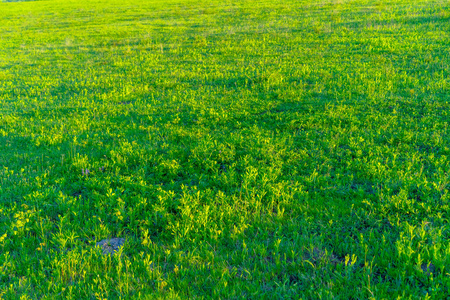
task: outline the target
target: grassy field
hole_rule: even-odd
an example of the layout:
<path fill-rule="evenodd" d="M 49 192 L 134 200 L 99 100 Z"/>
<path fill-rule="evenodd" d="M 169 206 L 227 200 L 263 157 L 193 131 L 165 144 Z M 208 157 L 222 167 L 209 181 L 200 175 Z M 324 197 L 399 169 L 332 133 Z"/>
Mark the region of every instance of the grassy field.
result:
<path fill-rule="evenodd" d="M 142 0 L 44 1 L 0 3 L 0 299 L 212 299 L 442 299 L 450 295 L 450 75 L 450 2 L 430 0 L 367 1 L 245 0 L 234 1 Z M 125 238 L 125 244 L 116 255 L 104 255 L 96 243 L 103 239 Z"/>

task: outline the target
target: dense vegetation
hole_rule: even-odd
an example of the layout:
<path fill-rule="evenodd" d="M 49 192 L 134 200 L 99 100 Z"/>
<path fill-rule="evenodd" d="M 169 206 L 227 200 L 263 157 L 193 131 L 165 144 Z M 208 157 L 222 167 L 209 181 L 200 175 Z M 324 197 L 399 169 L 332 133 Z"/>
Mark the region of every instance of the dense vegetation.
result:
<path fill-rule="evenodd" d="M 0 4 L 0 297 L 6 299 L 50 299 L 182 298 L 265 299 L 284 298 L 327 299 L 442 298 L 450 294 L 450 193 L 449 71 L 450 5 L 447 1 L 364 1 L 248 0 L 230 1 L 51 0 Z M 96 242 L 113 237 L 125 238 L 125 244 L 116 255 L 103 255 Z"/>

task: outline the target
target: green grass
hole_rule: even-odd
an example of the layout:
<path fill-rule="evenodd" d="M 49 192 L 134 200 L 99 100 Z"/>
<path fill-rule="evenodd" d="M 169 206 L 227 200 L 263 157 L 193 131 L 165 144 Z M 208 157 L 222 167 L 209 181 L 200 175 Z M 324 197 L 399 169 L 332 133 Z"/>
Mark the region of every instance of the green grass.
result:
<path fill-rule="evenodd" d="M 157 0 L 151 1 L 43 1 L 0 3 L 0 299 L 139 299 L 143 298 L 218 299 L 442 299 L 450 295 L 450 131 L 450 81 L 449 76 L 450 4 L 444 0 L 361 1 L 250 0 L 230 1 Z M 105 257 L 95 243 L 114 236 L 127 239 L 119 254 Z"/>

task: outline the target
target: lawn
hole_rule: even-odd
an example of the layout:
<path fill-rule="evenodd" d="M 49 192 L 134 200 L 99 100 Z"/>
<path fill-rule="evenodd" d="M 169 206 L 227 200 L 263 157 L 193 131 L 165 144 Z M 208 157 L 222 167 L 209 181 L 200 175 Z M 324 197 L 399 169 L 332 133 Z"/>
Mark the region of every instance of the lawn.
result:
<path fill-rule="evenodd" d="M 227 0 L 223 1 L 189 0 L 46 0 L 22 2 L 0 2 L 0 299 L 442 299 L 450 295 L 450 2 L 433 0 L 327 0 Z M 98 243 L 116 237 L 125 242 L 118 251 L 106 255 Z"/>

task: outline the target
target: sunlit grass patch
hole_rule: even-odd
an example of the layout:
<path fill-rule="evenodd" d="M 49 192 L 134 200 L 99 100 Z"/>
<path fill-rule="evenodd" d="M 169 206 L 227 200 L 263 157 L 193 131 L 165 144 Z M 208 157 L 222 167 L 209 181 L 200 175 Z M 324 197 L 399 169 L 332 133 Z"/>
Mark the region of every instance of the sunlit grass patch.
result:
<path fill-rule="evenodd" d="M 388 2 L 342 1 L 245 1 L 217 3 L 185 0 L 157 1 L 60 2 L 51 0 L 0 4 L 0 183 L 0 298 L 50 298 L 85 299 L 148 298 L 311 299 L 445 298 L 449 292 L 448 268 L 449 136 L 449 56 L 447 52 L 450 7 L 447 3 L 433 0 Z"/>

